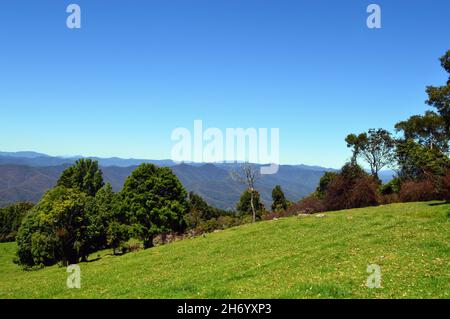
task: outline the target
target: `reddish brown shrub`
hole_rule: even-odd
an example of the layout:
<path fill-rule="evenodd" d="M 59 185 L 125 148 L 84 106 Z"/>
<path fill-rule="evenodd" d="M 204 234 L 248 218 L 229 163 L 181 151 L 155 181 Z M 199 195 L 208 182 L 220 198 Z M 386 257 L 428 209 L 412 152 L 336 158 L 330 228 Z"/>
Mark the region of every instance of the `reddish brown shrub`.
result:
<path fill-rule="evenodd" d="M 289 216 L 301 214 L 310 214 L 325 211 L 326 209 L 325 205 L 324 205 L 322 200 L 314 196 L 310 196 L 303 199 L 299 202 L 290 206 L 286 211 L 286 215 Z"/>
<path fill-rule="evenodd" d="M 379 203 L 378 186 L 379 186 L 373 177 L 365 176 L 358 179 L 349 193 L 349 205 L 353 208 L 365 207 L 370 206 L 374 206 Z"/>
<path fill-rule="evenodd" d="M 324 197 L 324 204 L 328 210 L 336 210 L 348 208 L 348 193 L 351 189 L 351 183 L 348 183 L 344 177 L 340 175 L 334 179 L 329 185 Z"/>
<path fill-rule="evenodd" d="M 402 184 L 399 195 L 400 201 L 404 202 L 427 201 L 439 199 L 439 195 L 436 189 L 435 183 L 429 180 L 425 180 L 421 181 L 407 181 Z"/>
<path fill-rule="evenodd" d="M 442 196 L 444 200 L 450 201 L 450 169 L 447 169 L 447 171 L 443 178 L 442 185 Z"/>
<path fill-rule="evenodd" d="M 399 197 L 397 193 L 392 193 L 394 194 L 389 194 L 380 196 L 380 203 L 384 205 L 393 203 L 397 203 L 401 201 L 400 200 Z"/>
<path fill-rule="evenodd" d="M 324 198 L 324 202 L 327 210 L 338 210 L 373 206 L 378 204 L 380 200 L 378 192 L 378 185 L 373 177 L 365 175 L 352 179 L 346 178 L 346 176 L 340 175 L 329 185 Z"/>
<path fill-rule="evenodd" d="M 275 212 L 267 213 L 263 215 L 263 220 L 272 220 L 276 218 L 280 218 L 285 217 L 292 216 L 300 214 L 311 214 L 319 212 L 325 211 L 325 207 L 321 199 L 318 198 L 313 195 L 302 199 L 300 202 L 290 205 L 287 210 Z"/>
<path fill-rule="evenodd" d="M 272 212 L 264 214 L 262 217 L 263 220 L 272 220 L 276 218 L 286 217 L 287 216 L 291 216 L 287 214 L 287 211 L 278 211 L 276 212 Z"/>

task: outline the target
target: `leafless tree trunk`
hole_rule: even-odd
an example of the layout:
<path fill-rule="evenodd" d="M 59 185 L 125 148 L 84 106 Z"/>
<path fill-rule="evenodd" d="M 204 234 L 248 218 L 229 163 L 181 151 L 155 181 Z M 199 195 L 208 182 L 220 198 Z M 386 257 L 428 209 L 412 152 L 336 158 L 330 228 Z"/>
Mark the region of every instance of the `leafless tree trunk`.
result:
<path fill-rule="evenodd" d="M 251 200 L 250 200 L 252 212 L 252 222 L 255 222 L 256 220 L 256 212 L 254 204 L 254 194 L 253 189 L 249 190 L 251 191 Z"/>
<path fill-rule="evenodd" d="M 255 168 L 249 163 L 245 163 L 241 165 L 239 170 L 232 172 L 232 178 L 237 181 L 246 185 L 250 192 L 250 203 L 252 211 L 252 221 L 255 222 L 256 220 L 256 211 L 254 203 L 254 193 L 255 189 L 254 186 L 256 182 L 259 177 L 259 170 Z"/>

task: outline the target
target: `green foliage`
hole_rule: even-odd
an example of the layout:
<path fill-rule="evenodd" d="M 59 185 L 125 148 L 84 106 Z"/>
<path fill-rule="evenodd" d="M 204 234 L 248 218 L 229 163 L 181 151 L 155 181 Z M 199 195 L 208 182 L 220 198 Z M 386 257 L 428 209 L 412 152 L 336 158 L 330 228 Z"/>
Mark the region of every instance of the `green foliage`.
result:
<path fill-rule="evenodd" d="M 439 115 L 431 111 L 426 111 L 424 116 L 417 115 L 410 117 L 407 121 L 402 121 L 396 124 L 395 128 L 398 132 L 402 131 L 404 135 L 404 139 L 407 140 L 411 139 L 422 145 L 431 149 L 437 149 L 442 152 L 448 152 L 449 135 L 446 132 L 444 119 Z"/>
<path fill-rule="evenodd" d="M 380 189 L 380 193 L 383 195 L 387 195 L 396 194 L 400 192 L 401 186 L 401 181 L 399 178 L 395 178 L 393 179 L 387 183 L 381 185 Z"/>
<path fill-rule="evenodd" d="M 120 199 L 118 195 L 113 192 L 111 185 L 108 183 L 101 188 L 90 202 L 90 206 L 87 211 L 89 219 L 88 231 L 91 244 L 89 250 L 94 251 L 108 247 L 112 247 L 114 252 L 124 242 L 128 240 L 130 231 L 128 223 L 129 223 L 128 219 L 124 211 L 120 209 Z"/>
<path fill-rule="evenodd" d="M 323 198 L 325 194 L 327 189 L 330 184 L 339 174 L 335 172 L 325 172 L 323 176 L 321 178 L 319 182 L 319 186 L 316 189 L 316 194 L 318 198 Z"/>
<path fill-rule="evenodd" d="M 352 154 L 351 163 L 355 164 L 357 163 L 357 159 L 360 154 L 361 150 L 361 144 L 367 139 L 367 135 L 366 133 L 362 133 L 358 135 L 352 133 L 346 136 L 345 141 L 347 143 L 347 147 L 352 148 Z"/>
<path fill-rule="evenodd" d="M 255 210 L 256 215 L 256 219 L 261 219 L 262 216 L 265 211 L 264 205 L 261 203 L 259 192 L 258 192 L 254 190 L 247 189 L 247 190 L 243 192 L 238 203 L 236 208 L 238 213 L 242 216 L 243 215 L 251 215 L 253 214 L 251 204 L 251 200 L 253 196 L 253 203 Z"/>
<path fill-rule="evenodd" d="M 394 151 L 395 142 L 391 135 L 391 133 L 381 128 L 379 129 L 369 129 L 367 133 L 366 132 L 362 133 L 357 136 L 355 134 L 351 134 L 346 137 L 347 146 L 353 149 L 352 163 L 356 165 L 356 158 L 359 157 L 368 163 L 370 167 L 372 175 L 379 181 L 378 172 L 383 168 L 391 164 L 392 164 Z"/>
<path fill-rule="evenodd" d="M 187 227 L 191 229 L 200 228 L 201 233 L 202 232 L 211 230 L 209 226 L 205 228 L 205 223 L 210 220 L 216 220 L 221 216 L 231 215 L 231 213 L 211 206 L 207 204 L 205 200 L 200 196 L 190 191 L 188 202 L 188 213 L 186 216 Z M 216 222 L 216 229 L 221 228 Z"/>
<path fill-rule="evenodd" d="M 22 223 L 20 228 L 19 228 L 16 240 L 18 249 L 17 250 L 17 259 L 14 261 L 25 266 L 31 266 L 35 265 L 34 259 L 34 255 L 32 249 L 32 242 L 31 238 L 33 234 L 39 230 L 39 225 L 36 216 L 36 212 L 32 210 L 30 213 L 25 216 Z M 50 261 L 49 264 L 53 264 L 54 256 L 51 263 Z"/>
<path fill-rule="evenodd" d="M 289 203 L 285 197 L 284 193 L 280 185 L 278 185 L 273 189 L 272 194 L 272 201 L 273 199 L 272 207 L 272 211 L 284 211 L 288 208 L 289 204 Z"/>
<path fill-rule="evenodd" d="M 60 244 L 58 242 L 58 238 L 50 233 L 43 233 L 38 231 L 31 235 L 31 251 L 30 253 L 33 259 L 33 265 L 40 266 L 48 266 L 54 264 L 58 260 L 60 252 L 57 250 Z"/>
<path fill-rule="evenodd" d="M 64 170 L 57 183 L 58 186 L 63 186 L 67 188 L 73 188 L 85 193 L 90 196 L 94 196 L 100 188 L 104 185 L 102 172 L 98 166 L 98 162 L 90 159 L 80 159 L 75 162 L 75 164 Z"/>
<path fill-rule="evenodd" d="M 58 186 L 46 193 L 41 201 L 33 208 L 31 213 L 26 216 L 24 221 L 19 230 L 17 238 L 19 263 L 27 266 L 48 265 L 61 261 L 65 264 L 77 263 L 79 259 L 89 254 L 90 239 L 88 230 L 89 220 L 86 210 L 88 206 L 87 196 L 75 189 L 70 189 L 60 186 Z"/>
<path fill-rule="evenodd" d="M 113 249 L 113 253 L 115 254 L 117 249 L 124 245 L 124 244 L 130 237 L 130 227 L 115 220 L 113 220 L 113 221 L 109 223 L 107 230 L 107 242 L 109 246 Z"/>
<path fill-rule="evenodd" d="M 403 139 L 397 140 L 395 153 L 399 168 L 399 177 L 402 183 L 407 184 L 402 186 L 400 199 L 405 198 L 409 200 L 414 200 L 417 198 L 433 198 L 439 194 L 439 196 L 445 197 L 445 174 L 450 166 L 450 160 L 447 155 L 449 150 L 450 132 L 450 75 L 446 85 L 439 87 L 428 86 L 426 90 L 428 97 L 426 103 L 436 108 L 439 114 L 431 111 L 426 111 L 424 116 L 417 115 L 410 117 L 408 120 L 397 123 L 395 127 L 398 132 L 403 132 Z M 443 68 L 450 74 L 450 49 L 440 60 Z"/>
<path fill-rule="evenodd" d="M 4 208 L 0 208 L 0 242 L 10 241 L 14 241 L 18 230 L 21 224 L 23 219 L 28 212 L 34 205 L 32 203 L 24 202 L 20 202 L 22 203 L 17 203 Z"/>
<path fill-rule="evenodd" d="M 145 249 L 153 246 L 153 238 L 158 234 L 175 231 L 179 232 L 183 231 L 186 226 L 184 216 L 187 213 L 188 207 L 186 199 L 186 192 L 178 179 L 169 168 L 165 167 L 160 168 L 150 164 L 141 164 L 127 179 L 123 189 L 120 194 L 121 204 L 122 211 L 128 216 L 133 227 L 134 233 L 143 240 Z"/>
<path fill-rule="evenodd" d="M 220 216 L 217 218 L 217 222 L 219 227 L 219 229 L 225 229 L 243 224 L 243 220 L 240 218 L 229 213 L 228 215 L 224 215 Z"/>
<path fill-rule="evenodd" d="M 361 166 L 353 164 L 354 163 L 346 163 L 341 169 L 340 173 L 337 175 L 343 177 L 347 180 L 352 181 L 352 182 L 359 178 L 363 177 L 368 176 L 368 175 Z"/>
<path fill-rule="evenodd" d="M 450 160 L 446 155 L 437 149 L 431 149 L 421 145 L 411 140 L 402 140 L 397 142 L 396 153 L 397 161 L 400 169 L 399 172 L 399 177 L 404 180 L 416 180 L 428 178 L 432 179 L 443 175 L 448 167 L 450 167 Z"/>
<path fill-rule="evenodd" d="M 201 212 L 201 218 L 207 220 L 207 219 L 216 218 L 223 215 L 228 215 L 231 213 L 224 210 L 216 208 L 207 204 L 205 200 L 200 196 L 192 192 L 190 192 L 189 197 L 189 208 L 191 209 L 195 209 Z"/>
<path fill-rule="evenodd" d="M 205 220 L 210 219 L 218 216 L 215 216 L 215 212 L 213 211 L 212 207 L 210 207 L 202 197 L 192 192 L 190 192 L 188 201 L 189 207 L 190 210 L 194 210 L 200 213 L 200 218 Z"/>
<path fill-rule="evenodd" d="M 436 108 L 443 119 L 445 123 L 445 127 L 447 134 L 447 138 L 450 139 L 450 50 L 448 50 L 445 55 L 440 58 L 441 65 L 449 74 L 449 78 L 446 85 L 441 86 L 437 87 L 433 86 L 427 86 L 426 92 L 428 95 L 428 99 L 426 102 L 427 104 Z"/>

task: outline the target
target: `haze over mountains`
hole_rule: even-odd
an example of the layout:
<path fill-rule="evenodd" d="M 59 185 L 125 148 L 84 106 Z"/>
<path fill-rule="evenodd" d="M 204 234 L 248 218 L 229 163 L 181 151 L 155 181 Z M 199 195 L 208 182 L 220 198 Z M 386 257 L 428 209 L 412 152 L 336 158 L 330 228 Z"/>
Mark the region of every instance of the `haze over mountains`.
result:
<path fill-rule="evenodd" d="M 0 152 L 0 165 L 6 164 L 23 165 L 36 167 L 51 166 L 55 166 L 74 163 L 78 159 L 83 156 L 64 157 L 58 156 L 50 156 L 45 154 L 34 152 Z M 98 161 L 100 166 L 114 166 L 123 167 L 136 166 L 142 163 L 151 163 L 162 166 L 170 166 L 174 165 L 174 162 L 170 160 L 157 160 L 135 159 L 124 159 L 115 157 L 109 158 L 87 157 L 83 158 L 89 158 Z"/>
<path fill-rule="evenodd" d="M 203 197 L 209 204 L 222 209 L 234 209 L 237 202 L 245 187 L 232 179 L 230 175 L 231 171 L 236 169 L 238 164 L 176 164 L 170 160 L 154 160 L 88 157 L 98 161 L 103 173 L 105 182 L 109 182 L 115 191 L 119 191 L 122 187 L 125 180 L 136 167 L 143 162 L 163 166 L 170 166 L 188 192 L 193 191 Z M 34 152 L 0 152 L 0 207 L 18 201 L 28 201 L 37 202 L 47 190 L 55 185 L 59 176 L 63 170 L 76 161 L 79 157 L 56 157 Z M 316 188 L 323 173 L 332 169 L 315 166 L 299 165 L 281 165 L 277 174 L 261 176 L 256 186 L 266 207 L 270 209 L 272 189 L 277 185 L 281 185 L 287 198 L 292 201 L 297 201 L 312 192 Z M 388 180 L 393 173 L 386 172 L 383 177 Z"/>

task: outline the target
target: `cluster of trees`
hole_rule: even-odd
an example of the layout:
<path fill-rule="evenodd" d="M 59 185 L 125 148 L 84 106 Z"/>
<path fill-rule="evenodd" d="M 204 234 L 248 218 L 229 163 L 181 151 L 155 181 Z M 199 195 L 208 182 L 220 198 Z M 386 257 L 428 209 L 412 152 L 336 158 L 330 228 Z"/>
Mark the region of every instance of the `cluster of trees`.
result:
<path fill-rule="evenodd" d="M 327 172 L 321 179 L 318 187 L 314 193 L 293 205 L 286 200 L 279 185 L 273 191 L 272 214 L 266 212 L 254 187 L 258 176 L 250 164 L 244 165 L 237 179 L 243 182 L 248 188 L 243 194 L 237 207 L 238 212 L 253 215 L 253 221 L 260 219 L 265 215 L 271 217 L 291 215 L 299 212 L 310 213 L 328 210 L 336 210 L 363 207 L 399 201 L 418 201 L 450 199 L 450 161 L 448 156 L 450 136 L 449 114 L 450 76 L 447 84 L 440 87 L 427 87 L 428 98 L 427 103 L 436 108 L 437 112 L 429 110 L 423 115 L 415 115 L 395 125 L 395 130 L 400 136 L 396 137 L 386 129 L 371 129 L 359 134 L 349 134 L 345 140 L 348 147 L 352 149 L 352 156 L 349 162 L 344 165 L 339 172 Z M 397 172 L 396 177 L 388 183 L 383 185 L 378 172 L 387 167 L 396 168 Z M 440 60 L 445 70 L 450 74 L 450 50 Z M 365 162 L 370 170 L 369 174 L 359 165 L 359 161 Z"/>
<path fill-rule="evenodd" d="M 442 67 L 449 73 L 449 79 L 445 85 L 439 87 L 429 86 L 426 90 L 428 97 L 427 104 L 434 107 L 437 112 L 428 110 L 422 115 L 415 115 L 395 125 L 395 130 L 400 136 L 396 137 L 386 129 L 371 129 L 360 134 L 349 134 L 345 140 L 347 144 L 352 150 L 352 156 L 350 162 L 344 165 L 340 172 L 328 172 L 323 176 L 315 193 L 292 206 L 286 213 L 292 213 L 301 211 L 310 213 L 319 211 L 344 209 L 362 207 L 398 201 L 450 200 L 450 160 L 448 156 L 449 152 L 450 130 L 450 50 L 440 59 Z M 391 167 L 396 169 L 396 177 L 388 183 L 383 185 L 378 174 L 384 167 Z M 358 164 L 358 160 L 364 161 L 370 169 L 370 174 L 365 172 Z"/>
<path fill-rule="evenodd" d="M 25 217 L 18 231 L 17 237 L 18 249 L 18 263 L 28 266 L 51 265 L 60 262 L 64 264 L 72 264 L 86 259 L 92 252 L 109 247 L 115 251 L 131 237 L 141 238 L 144 248 L 152 247 L 154 236 L 167 232 L 182 232 L 186 226 L 184 216 L 188 210 L 187 195 L 180 182 L 169 168 L 160 168 L 150 164 L 142 164 L 128 177 L 122 190 L 118 193 L 114 193 L 110 185 L 105 184 L 97 162 L 87 159 L 81 159 L 63 172 L 55 187 L 47 192 L 42 199 Z"/>
<path fill-rule="evenodd" d="M 427 104 L 434 107 L 437 112 L 428 110 L 422 115 L 415 115 L 403 121 L 398 122 L 395 126 L 395 131 L 401 136 L 394 139 L 388 132 L 384 131 L 383 142 L 369 143 L 377 149 L 379 157 L 372 157 L 374 164 L 389 165 L 397 169 L 396 179 L 381 188 L 382 195 L 390 196 L 391 200 L 409 201 L 439 199 L 448 199 L 448 180 L 450 173 L 450 161 L 448 156 L 450 136 L 450 50 L 440 58 L 441 64 L 444 69 L 449 75 L 448 81 L 445 85 L 438 87 L 429 86 L 426 90 L 428 97 Z"/>
<path fill-rule="evenodd" d="M 211 232 L 216 230 L 223 229 L 239 225 L 245 222 L 245 217 L 238 215 L 233 211 L 225 211 L 208 205 L 204 199 L 191 191 L 189 194 L 189 212 L 186 217 L 187 225 L 188 225 L 187 230 L 193 235 L 198 235 L 207 232 Z"/>
<path fill-rule="evenodd" d="M 151 164 L 143 164 L 136 168 L 126 180 L 121 191 L 117 193 L 113 192 L 111 185 L 104 183 L 102 173 L 97 162 L 89 159 L 80 159 L 61 174 L 56 186 L 48 191 L 37 205 L 21 203 L 2 210 L 0 215 L 2 235 L 6 240 L 16 240 L 18 245 L 17 262 L 27 267 L 46 266 L 60 262 L 65 265 L 86 261 L 90 254 L 102 249 L 111 248 L 114 253 L 125 249 L 127 241 L 131 238 L 140 239 L 144 249 L 152 247 L 157 236 L 164 236 L 168 234 L 184 234 L 189 232 L 194 235 L 230 227 L 261 218 L 265 211 L 258 192 L 254 188 L 244 192 L 237 206 L 237 212 L 221 210 L 210 206 L 198 195 L 192 192 L 188 195 L 178 179 L 169 168 L 156 166 Z M 287 208 L 287 202 L 279 185 L 273 191 L 274 201 L 273 208 L 278 210 Z"/>
<path fill-rule="evenodd" d="M 427 111 L 422 115 L 415 115 L 394 125 L 399 138 L 384 129 L 371 129 L 360 134 L 350 134 L 344 139 L 352 151 L 351 160 L 338 172 L 328 172 L 324 174 L 315 192 L 309 196 L 294 204 L 288 201 L 279 185 L 273 189 L 271 213 L 266 210 L 255 187 L 258 177 L 258 170 L 251 164 L 245 164 L 231 176 L 246 186 L 236 207 L 236 212 L 222 210 L 209 206 L 201 197 L 194 193 L 188 194 L 170 168 L 145 163 L 136 168 L 126 180 L 123 189 L 117 193 L 113 192 L 111 185 L 105 183 L 97 162 L 89 159 L 81 159 L 62 173 L 55 187 L 47 192 L 38 204 L 19 203 L 0 210 L 0 241 L 16 240 L 18 245 L 17 262 L 26 266 L 52 265 L 56 263 L 71 264 L 87 259 L 90 254 L 103 248 L 112 248 L 115 254 L 131 237 L 141 239 L 144 248 L 153 247 L 156 237 L 172 233 L 182 234 L 188 232 L 195 234 L 227 228 L 247 222 L 294 214 L 363 207 L 398 201 L 409 201 L 443 199 L 450 200 L 450 160 L 448 156 L 450 136 L 450 75 L 447 84 L 439 87 L 427 86 L 428 99 L 427 103 L 438 111 Z M 384 167 L 397 167 L 397 175 L 393 180 L 383 185 L 378 174 Z M 440 60 L 444 69 L 450 74 L 450 50 Z M 357 161 L 362 159 L 370 169 L 367 173 Z"/>
<path fill-rule="evenodd" d="M 242 216 L 251 215 L 252 217 L 252 222 L 263 219 L 269 219 L 283 213 L 291 204 L 286 198 L 280 185 L 276 185 L 272 192 L 272 198 L 273 202 L 271 206 L 272 212 L 268 212 L 261 201 L 259 192 L 255 188 L 256 182 L 260 177 L 259 170 L 253 165 L 249 163 L 245 163 L 236 171 L 232 172 L 232 178 L 247 186 L 247 188 L 242 194 L 236 208 L 238 215 Z"/>
<path fill-rule="evenodd" d="M 440 58 L 441 65 L 448 75 L 446 84 L 439 86 L 429 86 L 425 89 L 428 96 L 426 103 L 430 106 L 434 107 L 437 112 L 428 110 L 422 115 L 415 115 L 404 121 L 399 122 L 395 126 L 396 131 L 402 134 L 401 138 L 396 141 L 395 157 L 399 168 L 398 177 L 394 183 L 400 185 L 399 196 L 408 199 L 416 200 L 413 195 L 417 192 L 424 199 L 449 199 L 450 169 L 449 151 L 450 131 L 450 50 Z"/>

